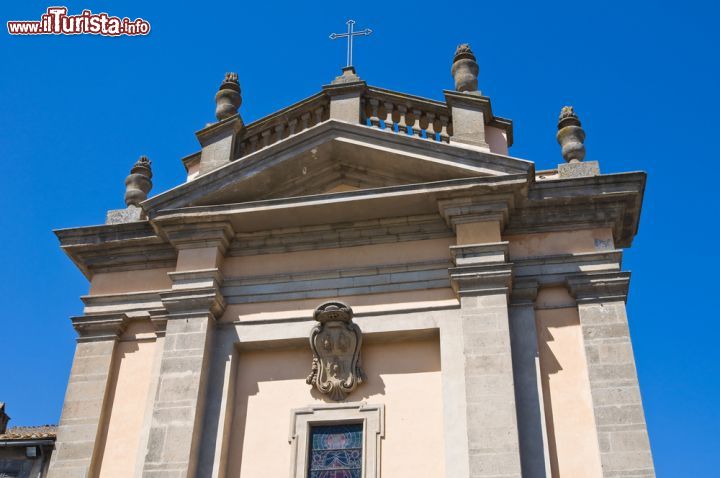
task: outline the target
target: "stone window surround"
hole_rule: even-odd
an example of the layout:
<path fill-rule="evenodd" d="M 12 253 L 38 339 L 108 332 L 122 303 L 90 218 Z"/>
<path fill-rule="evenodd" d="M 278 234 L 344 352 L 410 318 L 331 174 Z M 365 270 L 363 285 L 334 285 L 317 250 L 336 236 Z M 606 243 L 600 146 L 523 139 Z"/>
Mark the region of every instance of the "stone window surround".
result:
<path fill-rule="evenodd" d="M 291 478 L 307 478 L 310 428 L 314 425 L 329 425 L 347 423 L 363 423 L 363 459 L 362 478 L 380 478 L 380 442 L 384 435 L 384 404 L 371 405 L 364 402 L 312 405 L 291 411 L 289 442 L 292 446 L 291 471 Z"/>

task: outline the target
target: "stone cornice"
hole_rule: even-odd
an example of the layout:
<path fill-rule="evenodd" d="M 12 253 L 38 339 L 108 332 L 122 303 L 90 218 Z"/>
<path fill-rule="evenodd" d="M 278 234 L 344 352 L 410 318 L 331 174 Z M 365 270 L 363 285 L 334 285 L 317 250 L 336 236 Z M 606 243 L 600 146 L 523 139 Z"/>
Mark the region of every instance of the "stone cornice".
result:
<path fill-rule="evenodd" d="M 224 311 L 225 307 L 225 301 L 218 287 L 203 287 L 201 288 L 186 288 L 169 290 L 160 293 L 163 305 L 168 312 L 167 319 L 181 319 L 196 316 L 212 315 L 214 319 L 219 319 Z"/>
<path fill-rule="evenodd" d="M 86 307 L 84 311 L 86 315 L 118 314 L 124 314 L 142 311 L 149 311 L 163 308 L 160 296 L 160 291 L 145 291 L 141 292 L 136 292 L 82 296 L 81 299 Z"/>
<path fill-rule="evenodd" d="M 73 317 L 71 319 L 73 326 L 78 334 L 77 342 L 84 342 L 110 340 L 116 340 L 123 334 L 131 322 L 141 320 L 150 320 L 155 330 L 157 336 L 163 335 L 165 310 L 147 310 L 135 309 L 124 311 L 112 311 L 101 313 L 86 313 L 86 315 Z"/>
<path fill-rule="evenodd" d="M 218 136 L 225 136 L 229 134 L 236 134 L 244 129 L 244 124 L 239 114 L 235 114 L 235 115 L 220 121 L 211 124 L 200 130 L 195 133 L 198 140 L 202 146 L 204 146 L 215 141 Z"/>
<path fill-rule="evenodd" d="M 395 154 L 411 157 L 439 158 L 447 166 L 470 172 L 474 171 L 477 176 L 505 174 L 531 174 L 534 178 L 534 166 L 531 162 L 487 152 L 470 150 L 440 142 L 431 142 L 403 135 L 390 134 L 377 128 L 369 128 L 360 124 L 352 124 L 330 119 L 243 157 L 241 161 L 233 161 L 206 174 L 146 200 L 141 204 L 151 218 L 160 210 L 183 207 L 200 203 L 203 198 L 231 187 L 239 188 L 243 181 L 251 181 L 260 171 L 264 171 L 291 158 L 296 157 L 321 145 L 335 141 L 352 141 L 360 147 L 374 148 L 379 144 L 384 149 L 391 148 Z"/>
<path fill-rule="evenodd" d="M 60 241 L 62 249 L 73 261 L 89 280 L 96 273 L 124 271 L 131 270 L 174 267 L 177 259 L 177 253 L 173 247 L 156 234 L 148 221 L 131 223 L 63 229 L 54 231 Z"/>
<path fill-rule="evenodd" d="M 570 292 L 579 304 L 608 302 L 619 301 L 626 301 L 629 288 L 630 276 L 630 272 L 617 271 L 615 272 L 590 272 L 573 275 L 567 278 L 567 286 Z"/>
<path fill-rule="evenodd" d="M 224 255 L 235 233 L 230 222 L 222 220 L 214 220 L 195 222 L 188 224 L 168 218 L 164 218 L 166 219 L 154 221 L 155 226 L 168 240 L 177 250 L 210 247 L 217 247 Z"/>
<path fill-rule="evenodd" d="M 500 229 L 502 230 L 507 222 L 511 211 L 515 203 L 514 196 L 510 194 L 499 195 L 495 194 L 486 195 L 468 196 L 438 201 L 438 209 L 448 225 L 455 231 L 457 224 L 490 221 L 496 221 L 500 223 Z"/>
<path fill-rule="evenodd" d="M 622 265 L 622 250 L 609 250 L 609 251 L 563 254 L 517 259 L 513 259 L 513 272 L 516 280 L 534 280 L 541 286 L 565 285 L 569 277 L 582 273 L 599 272 L 619 272 Z"/>
<path fill-rule="evenodd" d="M 528 174 L 491 176 L 369 189 L 339 193 L 335 193 L 213 206 L 200 206 L 159 211 L 152 220 L 161 228 L 164 223 L 186 224 L 229 220 L 236 232 L 254 232 L 280 227 L 298 227 L 302 225 L 327 224 L 342 222 L 367 220 L 372 218 L 428 214 L 437 211 L 437 201 L 468 196 L 473 197 L 506 192 L 513 194 L 527 186 Z M 345 207 L 340 208 L 338 203 L 346 203 Z"/>
<path fill-rule="evenodd" d="M 468 266 L 450 268 L 449 271 L 452 288 L 459 297 L 502 294 L 508 294 L 510 290 L 512 282 L 512 269 L 511 264 L 504 264 L 483 264 Z"/>
<path fill-rule="evenodd" d="M 615 245 L 619 247 L 629 247 L 638 229 L 646 178 L 646 174 L 642 172 L 600 175 L 591 177 L 533 182 L 528 191 L 527 199 L 518 204 L 510 219 L 505 232 L 506 235 L 608 227 L 612 228 Z"/>
<path fill-rule="evenodd" d="M 172 289 L 194 288 L 201 287 L 208 287 L 219 288 L 223 282 L 223 278 L 221 272 L 216 268 L 207 269 L 188 271 L 169 272 L 168 275 L 172 281 L 173 284 Z"/>
<path fill-rule="evenodd" d="M 217 268 L 200 270 L 173 272 L 168 274 L 173 282 L 172 290 L 164 291 L 159 293 L 163 305 L 168 313 L 167 318 L 169 319 L 211 314 L 215 319 L 219 319 L 224 311 L 226 303 L 220 289 L 223 280 L 220 272 Z"/>
<path fill-rule="evenodd" d="M 474 244 L 455 246 L 450 247 L 451 255 L 455 266 L 448 269 L 451 285 L 458 297 L 497 294 L 508 294 L 512 284 L 512 265 L 507 263 L 508 251 L 508 243 L 503 241 L 498 243 Z"/>
<path fill-rule="evenodd" d="M 528 279 L 524 278 L 520 279 L 516 278 L 513 281 L 510 299 L 510 305 L 525 306 L 534 306 L 539 287 L 538 281 L 534 279 Z"/>
<path fill-rule="evenodd" d="M 73 326 L 78 334 L 78 342 L 94 341 L 116 340 L 122 333 L 127 326 L 130 317 L 125 313 L 109 313 L 107 314 L 101 314 L 80 316 L 71 318 Z"/>
<path fill-rule="evenodd" d="M 364 92 L 367 86 L 366 82 L 362 80 L 357 81 L 342 82 L 331 84 L 323 85 L 323 92 L 330 97 L 345 95 L 355 93 L 360 93 Z"/>
<path fill-rule="evenodd" d="M 509 244 L 506 240 L 502 242 L 479 244 L 473 244 L 450 246 L 450 251 L 453 262 L 458 267 L 475 264 L 482 264 L 503 263 L 507 262 L 509 250 Z"/>

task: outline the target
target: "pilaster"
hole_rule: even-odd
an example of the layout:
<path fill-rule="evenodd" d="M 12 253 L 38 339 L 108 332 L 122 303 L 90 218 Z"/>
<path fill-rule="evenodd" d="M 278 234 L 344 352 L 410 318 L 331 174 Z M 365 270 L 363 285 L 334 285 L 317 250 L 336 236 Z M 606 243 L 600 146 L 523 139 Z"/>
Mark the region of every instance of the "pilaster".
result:
<path fill-rule="evenodd" d="M 539 285 L 536 279 L 515 279 L 513 285 L 509 311 L 515 393 L 517 404 L 518 428 L 523 478 L 549 478 L 551 474 L 548 447 L 547 431 L 545 423 L 542 389 L 540 378 L 540 369 L 537 332 L 534 307 Z"/>
<path fill-rule="evenodd" d="M 195 477 L 202 434 L 203 413 L 215 321 L 221 316 L 225 305 L 220 289 L 222 278 L 219 272 L 219 265 L 233 234 L 231 226 L 224 222 L 165 226 L 163 230 L 171 242 L 178 250 L 178 264 L 175 272 L 169 273 L 172 283 L 172 289 L 159 293 L 162 303 L 167 312 L 164 345 L 147 449 L 143 470 L 144 477 Z"/>
<path fill-rule="evenodd" d="M 97 463 L 96 456 L 103 447 L 98 437 L 104 422 L 105 403 L 110 387 L 113 355 L 116 342 L 126 325 L 129 318 L 125 313 L 77 317 L 72 319 L 73 324 L 79 335 L 58 430 L 57 439 L 48 474 L 48 478 L 84 478 L 92 474 Z"/>
<path fill-rule="evenodd" d="M 521 477 L 519 440 L 516 413 L 508 310 L 508 297 L 511 281 L 511 266 L 506 262 L 507 252 L 507 243 L 492 243 L 483 245 L 453 246 L 451 250 L 456 267 L 450 269 L 451 283 L 460 301 L 464 353 L 470 477 L 498 476 Z"/>
<path fill-rule="evenodd" d="M 655 477 L 654 469 L 629 332 L 625 303 L 629 284 L 630 273 L 619 271 L 575 274 L 567 278 L 567 285 L 572 295 L 576 298 L 582 330 L 599 444 L 604 477 Z"/>
<path fill-rule="evenodd" d="M 509 207 L 510 198 L 489 196 L 480 198 L 456 198 L 440 201 L 438 205 L 442 216 L 456 232 L 458 245 L 450 247 L 454 267 L 449 269 L 451 284 L 460 302 L 460 323 L 464 361 L 464 371 L 469 470 L 469 477 L 521 477 L 520 451 L 515 401 L 508 303 L 512 276 L 511 265 L 508 261 L 508 243 L 499 240 Z"/>

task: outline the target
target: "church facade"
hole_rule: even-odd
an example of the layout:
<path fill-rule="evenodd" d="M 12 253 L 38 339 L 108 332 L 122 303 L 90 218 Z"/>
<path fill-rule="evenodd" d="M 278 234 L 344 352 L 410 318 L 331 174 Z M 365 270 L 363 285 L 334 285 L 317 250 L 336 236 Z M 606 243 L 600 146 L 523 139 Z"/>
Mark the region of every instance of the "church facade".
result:
<path fill-rule="evenodd" d="M 637 232 L 646 178 L 644 173 L 601 174 L 597 162 L 585 162 L 584 131 L 572 107 L 561 109 L 557 137 L 565 162 L 553 170 L 535 171 L 534 163 L 507 155 L 513 140 L 512 121 L 494 115 L 489 99 L 478 91 L 478 65 L 468 45 L 459 46 L 451 66 L 456 88 L 437 101 L 366 85 L 350 67 L 317 94 L 247 125 L 240 115 L 241 91 L 236 74 L 227 74 L 215 97 L 217 121 L 196 132 L 201 150 L 183 159 L 188 182 L 149 197 L 153 179 L 150 161 L 142 157 L 126 179 L 126 209 L 108 211 L 106 224 L 55 231 L 63 249 L 91 283 L 82 316 L 72 318 L 77 345 L 49 473 L 51 478 L 320 477 L 652 477 L 654 473 L 625 308 L 631 274 L 622 269 L 622 249 L 630 246 Z"/>

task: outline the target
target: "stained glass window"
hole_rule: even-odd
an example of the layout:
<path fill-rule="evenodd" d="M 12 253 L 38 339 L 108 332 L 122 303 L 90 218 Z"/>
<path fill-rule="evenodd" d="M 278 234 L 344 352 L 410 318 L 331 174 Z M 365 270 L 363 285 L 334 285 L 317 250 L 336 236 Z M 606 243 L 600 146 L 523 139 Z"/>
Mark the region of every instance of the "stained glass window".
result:
<path fill-rule="evenodd" d="M 362 441 L 363 428 L 362 424 L 343 424 L 341 425 L 319 426 L 312 426 L 310 432 L 309 468 L 308 473 L 308 478 L 362 478 Z"/>

